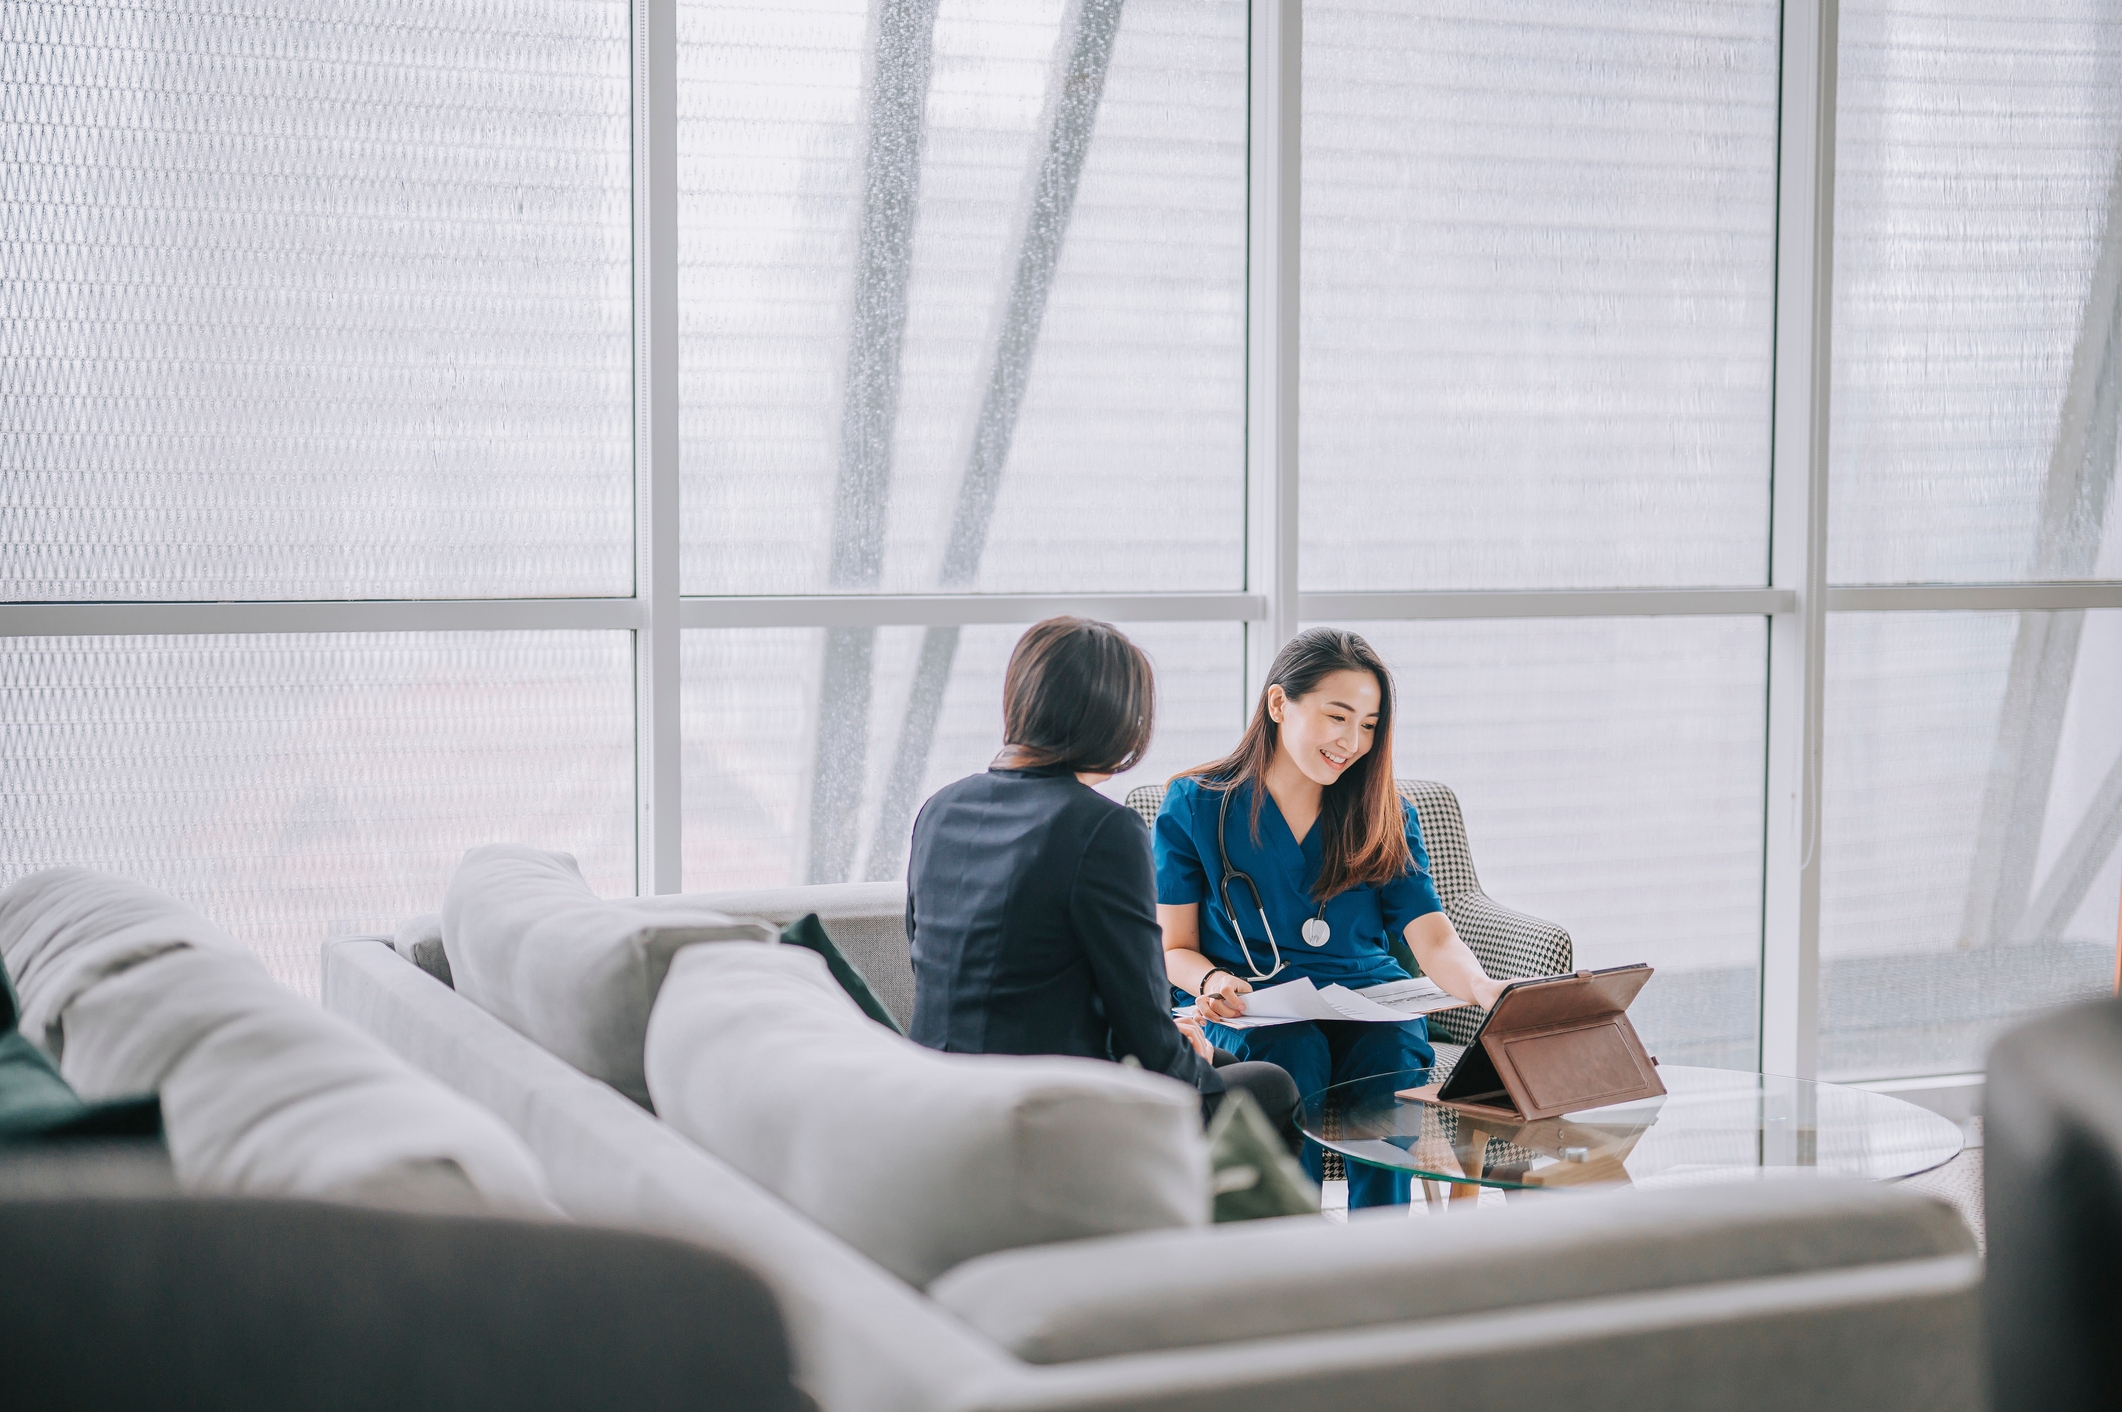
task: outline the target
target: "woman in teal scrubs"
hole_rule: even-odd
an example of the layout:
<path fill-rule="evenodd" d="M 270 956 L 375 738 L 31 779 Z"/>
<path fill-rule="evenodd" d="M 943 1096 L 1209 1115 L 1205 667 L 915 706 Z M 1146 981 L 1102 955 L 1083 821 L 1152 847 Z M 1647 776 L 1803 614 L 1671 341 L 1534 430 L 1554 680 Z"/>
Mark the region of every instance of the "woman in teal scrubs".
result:
<path fill-rule="evenodd" d="M 1244 1014 L 1244 997 L 1255 987 L 1305 978 L 1355 989 L 1409 978 L 1391 943 L 1399 938 L 1427 976 L 1457 998 L 1491 1006 L 1504 983 L 1490 978 L 1450 925 L 1429 874 L 1416 815 L 1394 790 L 1391 754 L 1392 679 L 1382 660 L 1360 636 L 1340 630 L 1313 629 L 1295 637 L 1275 658 L 1252 721 L 1235 752 L 1176 778 L 1166 792 L 1153 839 L 1167 977 L 1186 998 L 1198 998 L 1209 1042 L 1241 1059 L 1273 1062 L 1289 1072 L 1301 1093 L 1433 1064 L 1425 1022 L 1305 1021 L 1240 1030 L 1215 1022 Z M 1352 1208 L 1407 1203 L 1411 1185 L 1408 1173 L 1349 1163 L 1349 1203 Z M 1316 1180 L 1323 1154 L 1307 1141 L 1303 1158 Z"/>

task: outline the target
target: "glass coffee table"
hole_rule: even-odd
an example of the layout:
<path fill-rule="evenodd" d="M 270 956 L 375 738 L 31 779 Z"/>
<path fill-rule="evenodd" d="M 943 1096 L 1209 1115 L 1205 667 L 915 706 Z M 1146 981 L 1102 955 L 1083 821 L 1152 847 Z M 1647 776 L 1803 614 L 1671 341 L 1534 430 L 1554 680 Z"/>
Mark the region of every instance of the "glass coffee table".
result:
<path fill-rule="evenodd" d="M 1449 1183 L 1454 1199 L 1473 1198 L 1482 1187 L 1523 1190 L 1628 1184 L 1650 1186 L 1816 1174 L 1895 1180 L 1937 1168 L 1961 1152 L 1964 1137 L 1956 1123 L 1900 1099 L 1843 1086 L 1740 1071 L 1664 1064 L 1658 1070 L 1668 1094 L 1527 1123 L 1505 1117 L 1473 1116 L 1411 1093 L 1442 1079 L 1449 1070 L 1412 1070 L 1331 1087 L 1304 1098 L 1300 1115 L 1305 1135 L 1349 1161 L 1405 1171 L 1429 1183 Z"/>

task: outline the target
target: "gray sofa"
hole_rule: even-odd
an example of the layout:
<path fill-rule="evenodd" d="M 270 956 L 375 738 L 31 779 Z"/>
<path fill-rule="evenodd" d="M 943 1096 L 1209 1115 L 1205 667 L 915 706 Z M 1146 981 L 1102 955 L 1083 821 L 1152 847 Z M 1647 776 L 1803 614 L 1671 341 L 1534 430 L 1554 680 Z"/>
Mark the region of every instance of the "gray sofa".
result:
<path fill-rule="evenodd" d="M 4 1404 L 13 1410 L 209 1408 L 253 1412 L 299 1407 L 364 1412 L 529 1412 L 590 1407 L 796 1412 L 808 1403 L 790 1383 L 786 1338 L 771 1293 L 746 1266 L 694 1244 L 555 1222 L 386 1210 L 335 1202 L 180 1194 L 158 1144 L 75 1143 L 43 1150 L 0 1146 L 0 1251 L 9 1283 Z"/>
<path fill-rule="evenodd" d="M 1984 1100 L 1986 1148 L 1985 1214 L 1989 1241 L 1989 1278 L 1985 1285 L 1996 1406 L 2007 1411 L 2110 1408 L 2122 1397 L 2122 998 L 2067 1007 L 2006 1033 L 1990 1051 Z"/>
<path fill-rule="evenodd" d="M 1415 1220 L 1360 1217 L 1344 1226 L 1313 1217 L 1111 1237 L 984 1256 L 920 1289 L 893 1276 L 612 1089 L 572 1068 L 375 939 L 349 939 L 326 948 L 324 1003 L 500 1116 L 541 1159 L 556 1202 L 574 1218 L 678 1237 L 730 1254 L 766 1279 L 787 1320 L 797 1383 L 825 1409 L 1450 1407 L 1507 1396 L 1585 1407 L 1969 1409 L 1984 1405 L 1976 1314 L 1979 1268 L 1969 1234 L 1947 1207 L 1887 1186 L 1801 1181 L 1525 1200 L 1505 1209 Z M 896 1014 L 911 1012 L 901 889 L 885 884 L 702 896 L 710 907 L 782 921 L 815 910 Z"/>

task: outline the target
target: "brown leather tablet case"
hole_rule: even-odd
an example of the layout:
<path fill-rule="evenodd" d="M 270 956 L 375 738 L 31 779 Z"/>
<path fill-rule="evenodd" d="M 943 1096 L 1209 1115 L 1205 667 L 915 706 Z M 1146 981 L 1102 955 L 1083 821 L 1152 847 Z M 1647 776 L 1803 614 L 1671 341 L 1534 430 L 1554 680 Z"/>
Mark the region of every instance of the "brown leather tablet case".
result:
<path fill-rule="evenodd" d="M 1640 964 L 1515 982 L 1505 989 L 1450 1077 L 1436 1090 L 1435 1101 L 1470 1112 L 1532 1120 L 1665 1094 L 1653 1057 L 1647 1053 L 1625 1012 L 1654 970 Z"/>

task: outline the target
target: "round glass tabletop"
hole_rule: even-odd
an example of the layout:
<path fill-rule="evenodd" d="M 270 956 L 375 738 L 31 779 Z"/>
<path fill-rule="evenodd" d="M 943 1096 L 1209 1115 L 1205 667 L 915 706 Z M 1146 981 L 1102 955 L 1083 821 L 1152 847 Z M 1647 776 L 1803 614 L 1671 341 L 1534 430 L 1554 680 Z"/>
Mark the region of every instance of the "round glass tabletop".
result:
<path fill-rule="evenodd" d="M 1892 1180 L 1931 1170 L 1959 1154 L 1964 1140 L 1956 1123 L 1900 1099 L 1838 1085 L 1732 1070 L 1666 1065 L 1657 1070 L 1668 1092 L 1662 1096 L 1531 1121 L 1463 1112 L 1430 1097 L 1446 1070 L 1412 1070 L 1329 1087 L 1305 1098 L 1300 1119 L 1306 1135 L 1350 1161 L 1403 1170 L 1426 1179 L 1517 1189 L 1623 1184 L 1662 1185 L 1810 1173 Z"/>

